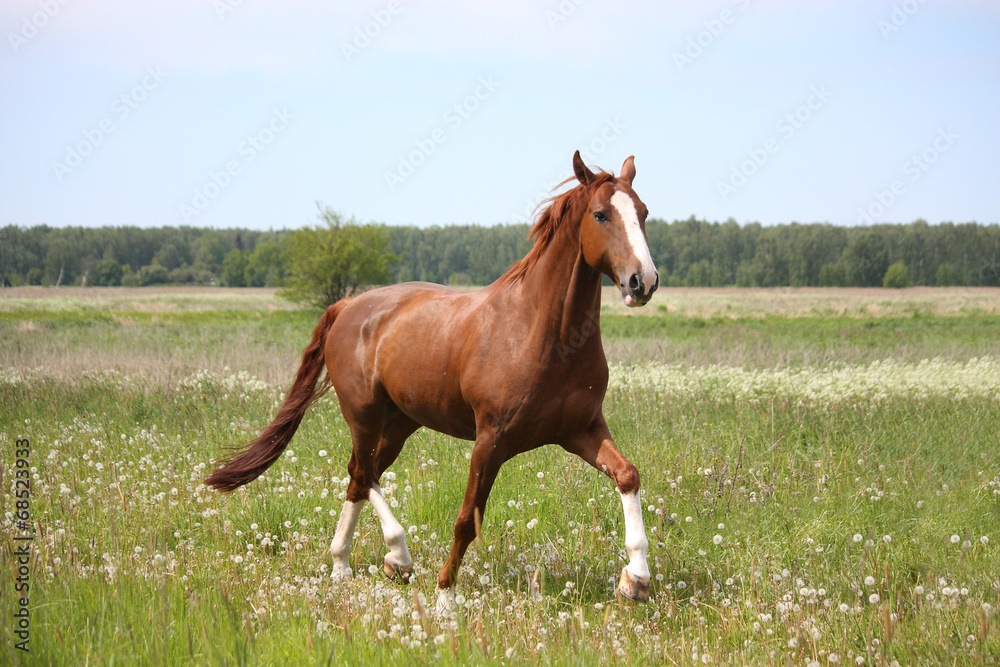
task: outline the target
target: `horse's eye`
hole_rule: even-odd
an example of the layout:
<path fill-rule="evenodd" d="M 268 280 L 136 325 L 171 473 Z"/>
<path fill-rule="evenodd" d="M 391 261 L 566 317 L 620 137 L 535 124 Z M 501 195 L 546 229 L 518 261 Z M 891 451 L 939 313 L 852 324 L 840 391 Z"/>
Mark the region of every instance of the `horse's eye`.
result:
<path fill-rule="evenodd" d="M 605 214 L 602 212 L 598 211 L 594 213 L 594 217 L 598 222 L 603 223 L 607 222 L 607 218 Z"/>

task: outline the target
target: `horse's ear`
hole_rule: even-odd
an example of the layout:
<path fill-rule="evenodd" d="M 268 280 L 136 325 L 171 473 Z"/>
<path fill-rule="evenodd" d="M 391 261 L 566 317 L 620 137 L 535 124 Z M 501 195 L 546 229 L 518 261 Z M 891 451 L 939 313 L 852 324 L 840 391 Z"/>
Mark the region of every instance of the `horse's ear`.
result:
<path fill-rule="evenodd" d="M 625 180 L 631 185 L 635 176 L 634 156 L 629 156 L 625 161 L 621 170 L 620 178 Z"/>
<path fill-rule="evenodd" d="M 578 149 L 574 154 L 573 159 L 573 167 L 575 175 L 579 182 L 584 185 L 588 184 L 593 180 L 595 176 L 593 172 L 591 172 L 583 162 Z"/>

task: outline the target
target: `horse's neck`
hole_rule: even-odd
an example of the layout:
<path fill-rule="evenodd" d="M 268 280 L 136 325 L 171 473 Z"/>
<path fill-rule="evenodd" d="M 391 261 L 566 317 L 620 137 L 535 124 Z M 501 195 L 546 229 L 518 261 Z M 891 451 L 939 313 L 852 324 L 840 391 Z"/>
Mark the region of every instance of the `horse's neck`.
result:
<path fill-rule="evenodd" d="M 539 260 L 525 275 L 520 284 L 521 292 L 533 330 L 538 330 L 545 339 L 577 347 L 590 338 L 599 343 L 599 322 L 601 299 L 601 274 L 583 261 L 576 230 L 566 228 L 558 230 L 555 237 Z"/>

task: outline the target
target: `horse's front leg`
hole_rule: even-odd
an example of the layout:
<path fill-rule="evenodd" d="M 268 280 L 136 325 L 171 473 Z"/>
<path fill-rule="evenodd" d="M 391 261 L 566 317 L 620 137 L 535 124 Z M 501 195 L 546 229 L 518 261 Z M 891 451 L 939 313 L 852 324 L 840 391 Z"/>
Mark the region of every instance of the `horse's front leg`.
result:
<path fill-rule="evenodd" d="M 438 579 L 438 592 L 439 606 L 444 605 L 446 600 L 450 599 L 450 590 L 457 578 L 458 571 L 467 549 L 476 536 L 482 522 L 487 500 L 501 465 L 509 456 L 498 443 L 496 434 L 481 429 L 472 452 L 468 483 L 462 506 L 455 524 L 453 546 L 448 559 L 440 571 Z"/>
<path fill-rule="evenodd" d="M 629 561 L 622 571 L 617 590 L 620 595 L 630 600 L 644 602 L 649 600 L 650 571 L 647 560 L 648 543 L 643 524 L 639 473 L 635 466 L 623 456 L 615 446 L 603 415 L 599 415 L 588 430 L 560 444 L 568 451 L 579 456 L 588 463 L 611 478 L 620 494 L 625 520 L 625 548 Z"/>

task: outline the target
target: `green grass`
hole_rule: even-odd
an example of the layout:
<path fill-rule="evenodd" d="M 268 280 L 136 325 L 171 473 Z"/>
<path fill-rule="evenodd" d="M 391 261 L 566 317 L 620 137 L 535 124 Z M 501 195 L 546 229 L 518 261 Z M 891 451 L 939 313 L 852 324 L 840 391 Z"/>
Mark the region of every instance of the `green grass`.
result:
<path fill-rule="evenodd" d="M 353 582 L 332 584 L 327 551 L 339 511 L 350 444 L 346 426 L 329 394 L 309 411 L 287 454 L 258 481 L 226 497 L 199 484 L 226 446 L 251 438 L 273 415 L 284 378 L 263 386 L 235 373 L 242 368 L 259 377 L 281 375 L 258 358 L 262 349 L 293 362 L 315 319 L 309 311 L 154 313 L 123 330 L 117 321 L 69 310 L 1 320 L 0 431 L 5 489 L 13 481 L 15 438 L 30 437 L 35 471 L 31 511 L 36 534 L 31 572 L 31 654 L 12 650 L 13 580 L 0 582 L 0 664 L 476 664 L 503 659 L 511 664 L 702 663 L 706 653 L 715 664 L 854 664 L 994 664 L 1000 661 L 1000 530 L 1000 397 L 856 400 L 830 405 L 788 399 L 739 401 L 724 393 L 652 394 L 640 387 L 614 386 L 604 406 L 619 448 L 640 468 L 653 579 L 650 605 L 622 605 L 612 598 L 623 562 L 621 503 L 607 479 L 554 446 L 514 458 L 503 468 L 490 500 L 481 538 L 471 547 L 457 585 L 465 603 L 451 619 L 433 615 L 436 574 L 445 557 L 466 481 L 469 444 L 423 430 L 413 436 L 382 485 L 402 525 L 414 528 L 408 540 L 418 577 L 408 588 L 367 573 L 385 552 L 376 518 L 366 509 L 352 550 Z M 760 368 L 789 366 L 781 347 L 806 351 L 792 364 L 824 369 L 837 340 L 858 356 L 909 361 L 917 344 L 974 356 L 994 353 L 988 320 L 979 316 L 853 321 L 831 317 L 810 319 L 758 318 L 756 322 L 657 317 L 603 318 L 607 345 L 640 346 L 669 339 L 700 359 L 728 359 L 733 338 L 749 336 L 768 348 Z M 18 361 L 61 346 L 69 357 L 102 360 L 101 349 L 111 350 L 126 373 L 64 373 L 52 365 L 30 374 Z M 195 376 L 183 352 L 217 365 L 232 345 L 243 346 L 243 365 Z M 0 569 L 12 572 L 13 525 L 0 527 Z M 133 359 L 160 359 L 171 370 L 155 382 Z M 7 492 L 0 499 L 0 512 L 14 511 Z"/>
<path fill-rule="evenodd" d="M 198 370 L 250 369 L 267 383 L 284 384 L 292 378 L 298 358 L 320 314 L 312 310 L 206 310 L 171 312 L 127 311 L 85 311 L 23 309 L 0 314 L 0 357 L 8 367 L 25 368 L 42 367 L 58 375 L 73 376 L 85 370 L 116 370 L 170 385 Z M 720 364 L 751 368 L 796 367 L 868 363 L 889 357 L 912 363 L 935 356 L 957 361 L 985 355 L 1000 357 L 1000 318 L 979 314 L 966 316 L 874 317 L 864 319 L 834 316 L 788 318 L 773 316 L 736 319 L 687 317 L 671 315 L 630 316 L 604 315 L 600 324 L 609 360 L 613 363 L 663 362 L 693 367 Z"/>
<path fill-rule="evenodd" d="M 731 363 L 758 368 L 776 365 L 805 366 L 820 363 L 865 363 L 890 357 L 911 362 L 938 356 L 956 360 L 984 354 L 1000 355 L 1000 318 L 990 315 L 856 318 L 841 316 L 818 316 L 806 318 L 789 318 L 774 316 L 735 319 L 719 317 L 705 319 L 657 315 L 644 317 L 608 316 L 602 318 L 602 334 L 613 352 L 612 359 L 643 361 L 662 361 L 695 365 Z M 712 339 L 711 347 L 706 350 L 706 338 Z"/>

